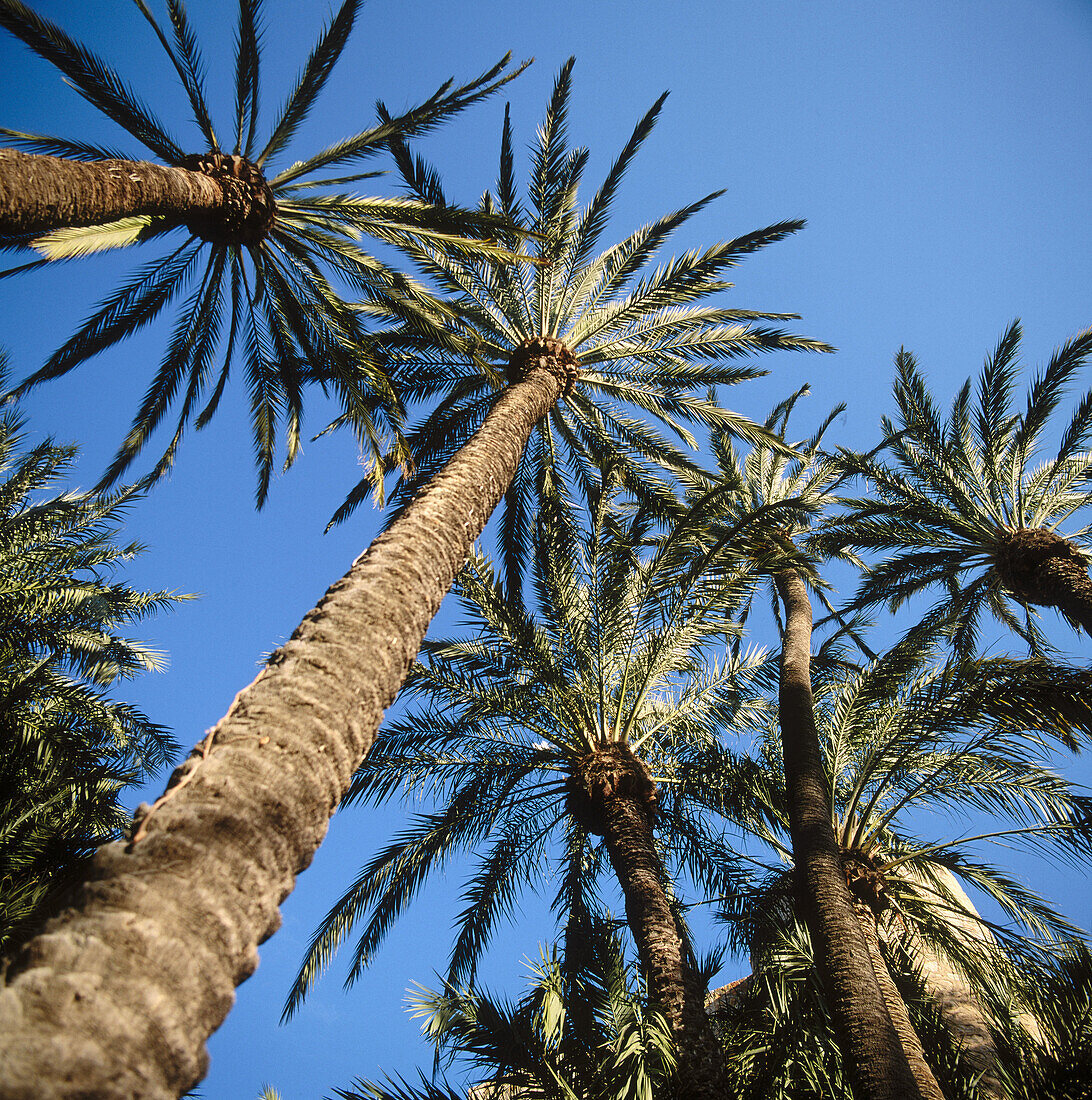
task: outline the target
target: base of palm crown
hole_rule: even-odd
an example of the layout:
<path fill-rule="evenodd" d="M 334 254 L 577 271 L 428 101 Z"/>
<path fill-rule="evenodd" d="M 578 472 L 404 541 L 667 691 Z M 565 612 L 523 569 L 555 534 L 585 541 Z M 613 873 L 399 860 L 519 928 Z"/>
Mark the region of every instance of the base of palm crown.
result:
<path fill-rule="evenodd" d="M 206 217 L 187 223 L 189 229 L 200 238 L 217 245 L 234 246 L 252 246 L 262 242 L 276 223 L 276 201 L 261 169 L 245 157 L 210 152 L 188 156 L 179 163 L 178 167 L 201 172 L 213 178 L 223 191 L 224 201 L 214 217 Z"/>
<path fill-rule="evenodd" d="M 511 355 L 506 373 L 509 384 L 521 381 L 535 368 L 544 368 L 557 376 L 563 385 L 562 396 L 569 396 L 579 376 L 579 360 L 564 342 L 552 336 L 541 336 L 526 340 L 515 348 Z"/>

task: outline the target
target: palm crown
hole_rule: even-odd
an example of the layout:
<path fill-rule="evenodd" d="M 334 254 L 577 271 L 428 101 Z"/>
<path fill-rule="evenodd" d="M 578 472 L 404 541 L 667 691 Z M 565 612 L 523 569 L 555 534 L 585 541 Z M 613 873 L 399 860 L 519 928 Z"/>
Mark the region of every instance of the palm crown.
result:
<path fill-rule="evenodd" d="M 830 350 L 825 344 L 753 322 L 797 315 L 732 309 L 706 303 L 711 296 L 731 287 L 724 274 L 747 255 L 800 229 L 802 221 L 782 222 L 728 242 L 678 255 L 649 270 L 660 249 L 676 230 L 718 196 L 710 195 L 645 225 L 611 247 L 598 251 L 621 180 L 658 118 L 666 93 L 645 113 L 587 207 L 578 206 L 578 191 L 589 150 L 569 147 L 567 137 L 572 58 L 561 69 L 532 154 L 526 200 L 517 191 L 510 120 L 505 116 L 496 189 L 482 197 L 481 214 L 498 214 L 521 231 L 501 233 L 500 240 L 519 260 L 505 265 L 414 241 L 408 251 L 440 286 L 459 315 L 446 326 L 447 340 L 437 344 L 434 325 L 423 336 L 410 325 L 401 334 L 409 348 L 397 381 L 404 398 L 435 403 L 409 435 L 420 468 L 395 493 L 395 503 L 404 503 L 479 425 L 502 387 L 519 373 L 521 358 L 541 346 L 559 357 L 569 374 L 564 394 L 535 430 L 502 510 L 500 571 L 515 596 L 538 498 L 560 492 L 590 493 L 608 457 L 626 489 L 641 499 L 665 492 L 664 472 L 697 471 L 692 460 L 650 424 L 657 421 L 688 447 L 695 444 L 687 425 L 718 426 L 752 439 L 763 433 L 746 418 L 723 409 L 705 392 L 764 373 L 738 359 L 777 349 Z M 441 205 L 446 201 L 437 173 L 396 141 L 395 152 L 408 185 L 418 198 Z M 362 482 L 339 515 L 345 515 L 365 496 L 370 482 Z"/>
<path fill-rule="evenodd" d="M 928 652 L 907 643 L 860 670 L 836 661 L 821 662 L 816 679 L 816 717 L 833 798 L 833 822 L 848 879 L 861 910 L 885 930 L 888 966 L 905 981 L 920 972 L 927 999 L 941 973 L 977 1005 L 975 1041 L 967 1037 L 969 1064 L 994 1075 L 996 1057 L 985 1020 L 1010 1025 L 1022 994 L 1021 966 L 1041 960 L 1077 932 L 1037 895 L 982 858 L 985 845 L 1019 846 L 1067 861 L 1082 862 L 1090 842 L 1088 797 L 1053 771 L 1048 763 L 1052 740 L 1074 746 L 1090 733 L 1086 672 L 1038 663 L 995 659 L 938 667 L 927 665 Z M 736 943 L 750 951 L 758 966 L 785 966 L 806 978 L 811 956 L 801 927 L 801 898 L 791 870 L 793 854 L 787 839 L 789 809 L 781 776 L 781 747 L 777 728 L 770 721 L 756 731 L 763 776 L 739 821 L 745 831 L 771 848 L 778 858 L 727 913 Z M 921 820 L 960 820 L 968 813 L 990 815 L 997 823 L 979 835 L 922 839 Z M 1012 922 L 997 923 L 978 917 L 956 880 L 988 895 Z"/>
<path fill-rule="evenodd" d="M 436 1044 L 438 1056 L 467 1063 L 480 1084 L 469 1096 L 517 1095 L 550 1100 L 570 1100 L 583 1095 L 619 1100 L 667 1095 L 676 1060 L 670 1031 L 661 1015 L 645 1005 L 638 982 L 634 982 L 617 937 L 601 928 L 576 983 L 567 982 L 567 964 L 556 948 L 540 952 L 539 960 L 527 963 L 531 978 L 529 989 L 516 1005 L 474 989 L 414 990 L 409 997 L 414 1015 L 423 1019 L 422 1030 Z M 336 1095 L 346 1100 L 459 1100 L 467 1094 L 444 1083 L 427 1082 L 422 1078 L 420 1087 L 389 1079 L 384 1084 L 362 1080 Z"/>
<path fill-rule="evenodd" d="M 286 465 L 298 453 L 304 388 L 312 382 L 334 391 L 368 454 L 403 453 L 397 428 L 398 402 L 378 352 L 363 339 L 358 314 L 339 301 L 336 283 L 345 283 L 370 299 L 396 292 L 410 310 L 412 292 L 387 266 L 359 247 L 363 234 L 387 243 L 417 238 L 454 245 L 455 235 L 481 236 L 495 228 L 492 220 L 407 199 L 362 198 L 341 189 L 376 174 L 356 169 L 396 136 L 420 133 L 505 84 L 507 58 L 472 82 L 453 90 L 449 81 L 424 103 L 266 176 L 267 166 L 284 153 L 314 104 L 347 42 L 360 0 L 345 0 L 320 38 L 264 142 L 259 138 L 261 0 L 240 0 L 235 65 L 235 102 L 229 143 L 214 126 L 204 91 L 204 61 L 181 0 L 167 0 L 171 33 L 163 31 L 143 1 L 137 0 L 182 84 L 206 149 L 191 156 L 105 62 L 17 0 L 0 0 L 0 23 L 61 70 L 82 95 L 167 164 L 209 174 L 228 190 L 234 203 L 214 219 L 140 216 L 101 226 L 78 227 L 0 241 L 10 247 L 34 247 L 48 258 L 64 258 L 182 230 L 187 237 L 120 286 L 20 389 L 54 378 L 150 322 L 188 290 L 166 353 L 103 484 L 118 480 L 173 405 L 179 410 L 175 431 L 152 475 L 168 469 L 187 424 L 203 427 L 218 408 L 232 365 L 241 361 L 250 397 L 260 504 L 266 496 L 282 424 Z M 119 152 L 86 142 L 2 130 L 7 142 L 28 151 L 92 160 L 121 157 Z"/>
<path fill-rule="evenodd" d="M 861 669 L 827 660 L 816 678 L 816 715 L 832 789 L 835 830 L 862 899 L 898 914 L 911 927 L 937 930 L 955 909 L 941 882 L 945 869 L 987 893 L 1013 918 L 1041 936 L 1069 935 L 1073 930 L 1036 897 L 974 856 L 974 846 L 983 840 L 1023 845 L 1078 859 L 1089 844 L 1089 799 L 1051 770 L 1047 761 L 1052 741 L 1075 749 L 1092 731 L 1092 715 L 1086 697 L 1088 674 L 1078 668 L 996 658 L 939 667 L 924 665 L 922 650 L 906 644 Z M 777 728 L 771 720 L 758 729 L 758 748 L 770 781 L 756 785 L 745 827 L 790 863 L 791 850 L 783 839 L 787 811 L 779 778 L 781 756 Z M 1006 828 L 979 836 L 929 843 L 916 839 L 904 824 L 917 811 L 928 807 L 954 814 L 972 811 L 1006 819 Z M 998 929 L 1017 949 L 1025 944 Z"/>
<path fill-rule="evenodd" d="M 829 525 L 823 541 L 828 545 L 894 553 L 869 569 L 853 600 L 854 608 L 883 603 L 895 610 L 917 593 L 938 585 L 945 593 L 921 625 L 925 632 L 944 623 L 958 652 L 968 655 L 976 645 L 982 611 L 988 611 L 1035 647 L 1046 644 L 1029 605 L 1054 605 L 1070 622 L 1092 633 L 1086 558 L 1080 546 L 1088 542 L 1089 525 L 1073 526 L 1062 536 L 1057 529 L 1087 504 L 1092 455 L 1085 449 L 1092 426 L 1092 391 L 1085 393 L 1061 431 L 1054 455 L 1040 459 L 1054 412 L 1092 350 L 1092 330 L 1065 343 L 1030 385 L 1023 410 L 1014 407 L 1021 329 L 1015 322 L 1006 332 L 980 374 L 974 398 L 969 378 L 957 393 L 946 419 L 940 414 L 912 355 L 902 350 L 896 358 L 896 421 L 884 417 L 882 446 L 867 455 L 839 451 L 842 469 L 865 480 L 871 495 L 847 502 L 852 510 Z"/>

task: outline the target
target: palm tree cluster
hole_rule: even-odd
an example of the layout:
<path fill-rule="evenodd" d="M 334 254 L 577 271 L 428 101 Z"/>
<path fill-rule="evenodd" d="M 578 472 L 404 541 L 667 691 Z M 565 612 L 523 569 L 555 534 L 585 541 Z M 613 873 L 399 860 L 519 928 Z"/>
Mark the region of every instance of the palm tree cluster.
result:
<path fill-rule="evenodd" d="M 1092 800 L 1054 768 L 1057 749 L 1080 750 L 1092 733 L 1092 674 L 1063 660 L 1037 607 L 1092 635 L 1092 583 L 1078 514 L 1089 504 L 1091 390 L 1058 430 L 1052 418 L 1092 351 L 1092 331 L 1066 342 L 1015 406 L 1020 330 L 1015 324 L 943 418 L 911 354 L 896 357 L 895 416 L 866 454 L 825 443 L 841 407 L 803 441 L 788 434 L 801 389 L 757 423 L 721 404 L 724 388 L 759 376 L 758 354 L 834 349 L 780 327 L 796 315 L 725 306 L 731 268 L 803 227 L 791 220 L 665 258 L 665 246 L 719 191 L 604 243 L 622 179 L 661 114 L 666 93 L 645 113 L 585 206 L 578 195 L 590 152 L 569 142 L 573 58 L 561 66 L 520 187 L 514 129 L 505 111 L 496 183 L 472 210 L 451 203 L 438 173 L 408 143 L 518 76 L 508 59 L 396 116 L 380 102 L 373 126 L 276 170 L 344 50 L 360 3 L 344 0 L 260 140 L 261 1 L 239 0 L 232 127 L 217 131 L 205 92 L 204 59 L 182 0 L 166 0 L 167 24 L 136 0 L 180 82 L 205 147 L 188 153 L 106 62 L 17 0 L 0 0 L 0 23 L 152 153 L 151 162 L 83 141 L 0 130 L 0 247 L 29 255 L 8 276 L 109 247 L 159 247 L 47 361 L 10 391 L 9 403 L 181 305 L 163 357 L 100 489 L 116 485 L 173 410 L 175 426 L 143 487 L 170 469 L 187 428 L 208 424 L 236 367 L 246 378 L 261 506 L 277 460 L 298 457 L 306 394 L 328 395 L 366 466 L 333 522 L 394 482 L 385 527 L 117 839 L 120 789 L 170 755 L 167 733 L 98 691 L 153 658 L 112 631 L 171 599 L 101 583 L 98 572 L 136 551 L 112 546 L 110 529 L 132 490 L 27 505 L 27 495 L 58 474 L 69 454 L 46 444 L 15 461 L 17 420 L 0 423 L 0 462 L 15 464 L 0 490 L 0 686 L 6 755 L 0 950 L 19 941 L 0 993 L 0 1058 L 13 1095 L 179 1096 L 205 1074 L 206 1047 L 338 804 L 429 803 L 367 862 L 316 931 L 284 1009 L 293 1014 L 349 935 L 358 936 L 348 979 L 358 980 L 428 879 L 458 856 L 470 860 L 443 987 L 414 1000 L 439 1054 L 466 1061 L 479 1098 L 854 1096 L 858 1100 L 1067 1095 L 1087 1051 L 1088 953 L 1080 930 L 986 857 L 992 841 L 1079 862 L 1092 847 Z M 548 895 L 559 943 L 541 954 L 528 995 L 508 1005 L 476 988 L 477 969 L 497 928 L 535 890 Z M 894 646 L 877 643 L 871 614 L 900 608 L 937 584 L 945 594 Z M 454 1097 L 450 1084 L 358 1081 L 342 1098 Z M 405 190 L 396 198 L 361 197 L 362 161 L 391 157 Z M 728 949 L 749 954 L 753 974 L 709 1003 L 706 987 Z M 468 624 L 460 636 L 424 640 L 431 619 L 453 584 Z M 691 925 L 694 906 L 711 906 L 728 932 L 704 957 Z M 983 614 L 1013 630 L 1026 655 L 981 652 Z M 380 731 L 381 717 L 403 686 L 408 705 Z M 67 909 L 31 939 L 64 886 Z M 852 569 L 857 592 L 842 601 L 832 581 Z M 967 813 L 990 824 L 961 834 Z"/>

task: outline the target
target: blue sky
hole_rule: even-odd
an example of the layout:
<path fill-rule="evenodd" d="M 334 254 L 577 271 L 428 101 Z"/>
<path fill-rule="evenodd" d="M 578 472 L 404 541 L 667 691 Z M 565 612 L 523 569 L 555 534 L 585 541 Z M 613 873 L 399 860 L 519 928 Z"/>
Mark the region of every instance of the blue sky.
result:
<path fill-rule="evenodd" d="M 733 390 L 728 403 L 754 416 L 807 379 L 815 394 L 801 422 L 844 400 L 850 407 L 829 438 L 848 445 L 871 444 L 889 400 L 892 356 L 902 344 L 915 351 L 939 398 L 947 400 L 1016 316 L 1023 317 L 1028 366 L 1092 322 L 1092 223 L 1087 151 L 1092 145 L 1087 73 L 1092 47 L 1092 6 L 1081 0 L 920 0 L 916 3 L 792 2 L 543 2 L 369 0 L 338 69 L 292 149 L 305 153 L 371 124 L 376 97 L 395 109 L 423 98 L 449 76 L 467 80 L 509 50 L 536 63 L 508 89 L 518 151 L 531 141 L 559 64 L 576 54 L 570 138 L 593 152 L 585 179 L 597 183 L 639 117 L 666 87 L 672 91 L 656 130 L 629 172 L 611 224 L 618 235 L 712 190 L 727 191 L 676 240 L 676 249 L 713 243 L 786 218 L 807 217 L 807 230 L 742 263 L 729 302 L 741 308 L 798 311 L 797 330 L 839 347 L 837 357 L 768 357 L 769 377 Z M 379 517 L 363 510 L 328 536 L 322 527 L 356 478 L 356 459 L 348 440 L 323 438 L 273 488 L 268 506 L 256 515 L 245 401 L 236 394 L 205 431 L 191 437 L 170 480 L 132 510 L 129 534 L 150 546 L 132 572 L 135 583 L 203 595 L 146 627 L 146 636 L 171 654 L 170 672 L 133 683 L 127 695 L 189 745 L 220 717 L 239 688 L 370 539 Z M 319 1096 L 357 1076 L 429 1065 L 430 1054 L 403 1010 L 404 989 L 444 966 L 458 879 L 432 890 L 397 929 L 369 974 L 345 996 L 337 965 L 296 1020 L 278 1028 L 280 1005 L 312 928 L 355 870 L 402 819 L 395 809 L 337 815 L 328 840 L 284 909 L 284 928 L 262 950 L 262 968 L 239 992 L 239 1004 L 212 1042 L 213 1069 L 202 1090 L 207 1098 L 246 1098 L 269 1080 L 289 1099 Z M 119 444 L 166 338 L 161 325 L 35 393 L 27 405 L 32 429 L 84 444 L 77 483 L 93 484 Z M 5 343 L 17 378 L 32 370 L 87 314 L 133 258 L 112 255 L 0 283 Z M 165 119 L 183 129 L 185 98 L 137 10 L 123 1 L 40 0 L 35 6 L 113 62 Z M 0 42 L 5 89 L 0 125 L 136 145 L 96 116 L 48 65 L 5 36 Z M 497 98 L 456 120 L 425 143 L 454 197 L 470 204 L 494 179 L 504 99 Z M 329 11 L 326 2 L 266 0 L 266 112 L 281 102 Z M 189 8 L 210 62 L 212 104 L 228 117 L 234 13 L 227 0 L 191 0 Z M 1086 930 L 1092 922 L 1089 879 L 1078 872 L 1035 868 L 1022 871 Z M 551 933 L 530 904 L 526 924 L 501 942 L 484 975 L 489 983 L 519 986 L 519 959 Z M 1050 623 L 1059 646 L 1078 645 L 1066 627 Z M 1072 774 L 1090 778 L 1088 761 L 1075 761 Z M 320 430 L 325 410 L 316 407 L 308 426 Z"/>

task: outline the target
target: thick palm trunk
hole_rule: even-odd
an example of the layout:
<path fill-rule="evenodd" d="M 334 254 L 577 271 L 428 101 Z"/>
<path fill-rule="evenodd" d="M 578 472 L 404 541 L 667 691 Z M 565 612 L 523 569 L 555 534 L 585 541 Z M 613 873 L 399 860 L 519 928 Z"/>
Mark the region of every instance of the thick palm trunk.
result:
<path fill-rule="evenodd" d="M 870 945 L 856 917 L 854 899 L 848 887 L 832 819 L 831 794 L 821 756 L 815 721 L 810 671 L 812 612 L 805 584 L 798 573 L 789 569 L 776 575 L 775 582 L 786 613 L 780 672 L 780 718 L 793 852 L 803 894 L 805 915 L 846 1068 L 860 1100 L 944 1100 L 927 1066 L 920 1077 L 914 1073 L 892 1021 L 871 958 Z"/>
<path fill-rule="evenodd" d="M 141 161 L 104 160 L 87 162 L 47 156 L 30 155 L 9 149 L 0 149 L 0 237 L 24 237 L 61 228 L 103 224 L 136 215 L 168 216 L 182 224 L 214 214 L 224 201 L 224 192 L 219 182 L 207 173 Z"/>
<path fill-rule="evenodd" d="M 624 745 L 615 745 L 616 769 L 608 791 L 595 801 L 596 831 L 600 833 L 624 897 L 627 923 L 632 932 L 647 981 L 650 1003 L 664 1013 L 677 1043 L 679 1091 L 684 1100 L 720 1100 L 725 1091 L 717 1085 L 723 1068 L 704 1008 L 704 993 L 688 965 L 668 892 L 666 871 L 656 848 L 653 831 L 654 787 L 643 766 Z"/>
<path fill-rule="evenodd" d="M 998 554 L 997 565 L 1002 581 L 1019 600 L 1036 605 L 1053 607 L 1092 637 L 1092 579 L 1089 575 L 1087 555 L 1074 543 L 1053 531 L 1040 528 L 1023 528 L 1013 532 Z"/>
<path fill-rule="evenodd" d="M 502 393 L 480 429 L 323 599 L 175 774 L 166 793 L 134 827 L 133 839 L 103 848 L 74 906 L 25 947 L 12 966 L 0 998 L 0 1096 L 5 1100 L 65 1097 L 174 1098 L 198 1082 L 207 1069 L 206 1039 L 231 1009 L 234 987 L 252 973 L 258 962 L 257 945 L 278 928 L 278 908 L 323 838 L 328 822 L 416 655 L 429 622 L 515 472 L 530 431 L 560 397 L 563 381 L 554 362 L 545 356 L 531 362 L 523 379 Z"/>

